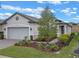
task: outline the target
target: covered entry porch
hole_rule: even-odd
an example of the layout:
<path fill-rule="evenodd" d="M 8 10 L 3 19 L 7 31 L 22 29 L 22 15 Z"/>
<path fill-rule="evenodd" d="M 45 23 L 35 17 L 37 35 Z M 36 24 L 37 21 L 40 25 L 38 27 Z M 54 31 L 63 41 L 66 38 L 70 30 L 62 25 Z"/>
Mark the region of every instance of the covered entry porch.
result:
<path fill-rule="evenodd" d="M 66 23 L 58 23 L 57 28 L 58 33 L 57 31 L 57 37 L 61 36 L 63 34 L 71 34 L 71 25 L 70 25 Z"/>

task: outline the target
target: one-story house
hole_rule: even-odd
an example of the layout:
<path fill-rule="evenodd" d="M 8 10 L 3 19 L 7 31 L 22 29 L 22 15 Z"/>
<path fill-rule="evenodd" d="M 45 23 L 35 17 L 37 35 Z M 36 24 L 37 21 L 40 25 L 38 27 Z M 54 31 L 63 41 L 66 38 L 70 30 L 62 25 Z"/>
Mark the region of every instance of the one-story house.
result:
<path fill-rule="evenodd" d="M 22 39 L 23 40 L 26 36 L 32 40 L 33 39 L 37 38 L 38 36 L 38 29 L 39 25 L 36 23 L 38 22 L 37 18 L 26 15 L 16 12 L 17 13 L 15 13 L 7 19 L 3 21 L 0 21 L 0 32 L 3 32 L 5 40 L 6 39 Z M 60 20 L 56 20 L 57 24 L 57 36 L 60 36 L 62 34 L 70 34 L 71 32 L 71 30 L 72 26 L 67 23 L 65 23 Z"/>

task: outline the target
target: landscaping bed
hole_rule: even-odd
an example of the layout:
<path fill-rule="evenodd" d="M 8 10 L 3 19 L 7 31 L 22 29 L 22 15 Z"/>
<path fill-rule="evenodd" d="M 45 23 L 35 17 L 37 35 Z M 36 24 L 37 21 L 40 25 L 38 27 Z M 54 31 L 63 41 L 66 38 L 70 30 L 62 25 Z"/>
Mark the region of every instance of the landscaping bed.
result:
<path fill-rule="evenodd" d="M 22 40 L 24 41 L 20 41 L 20 42 L 15 44 L 15 46 L 19 46 L 30 47 L 43 51 L 50 52 L 55 52 L 60 50 L 61 49 L 58 45 L 54 44 L 50 44 L 47 42 L 42 42 L 32 41 L 28 41 Z"/>
<path fill-rule="evenodd" d="M 34 41 L 45 42 L 49 42 L 57 38 L 58 37 L 53 37 L 49 38 L 38 38 L 32 41 Z"/>
<path fill-rule="evenodd" d="M 58 42 L 54 43 L 49 43 L 49 41 L 44 41 L 46 42 L 42 41 L 41 42 L 36 40 L 36 41 L 27 40 L 25 37 L 25 40 L 23 40 L 15 44 L 15 46 L 19 46 L 30 47 L 41 50 L 41 51 L 52 52 L 56 52 L 63 48 L 64 47 L 68 44 L 68 40 L 72 39 L 68 37 L 70 37 L 70 35 L 66 34 L 61 35 L 58 39 L 59 39 Z M 40 40 L 40 39 L 39 38 L 39 40 Z M 46 40 L 47 40 L 47 39 L 46 38 Z M 49 40 L 49 39 L 48 38 L 48 40 Z"/>
<path fill-rule="evenodd" d="M 76 38 L 75 38 L 71 41 L 70 45 L 63 48 L 59 51 L 58 52 L 60 53 L 54 53 L 50 52 L 52 53 L 41 51 L 42 50 L 38 50 L 34 48 L 30 47 L 16 46 L 12 46 L 4 49 L 0 49 L 0 55 L 8 56 L 11 57 L 24 58 L 79 58 L 79 56 L 77 55 L 75 55 L 74 51 L 78 46 L 78 44 Z"/>

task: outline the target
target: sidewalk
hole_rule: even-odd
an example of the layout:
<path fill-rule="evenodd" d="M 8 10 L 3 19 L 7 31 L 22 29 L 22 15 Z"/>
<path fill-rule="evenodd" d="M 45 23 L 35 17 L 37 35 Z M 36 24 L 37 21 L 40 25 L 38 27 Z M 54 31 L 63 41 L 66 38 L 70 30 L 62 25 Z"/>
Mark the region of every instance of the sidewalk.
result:
<path fill-rule="evenodd" d="M 8 57 L 6 56 L 0 55 L 0 58 L 10 58 L 12 57 Z"/>

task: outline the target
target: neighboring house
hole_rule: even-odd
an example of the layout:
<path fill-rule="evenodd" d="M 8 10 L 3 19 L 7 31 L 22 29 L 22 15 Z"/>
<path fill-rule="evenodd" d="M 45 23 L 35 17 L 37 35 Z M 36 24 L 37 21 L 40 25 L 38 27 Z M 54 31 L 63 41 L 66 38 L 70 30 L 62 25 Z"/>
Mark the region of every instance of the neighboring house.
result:
<path fill-rule="evenodd" d="M 72 24 L 72 32 L 79 32 L 79 25 L 77 24 Z"/>
<path fill-rule="evenodd" d="M 26 15 L 15 12 L 17 13 L 14 14 L 10 17 L 4 21 L 2 22 L 0 22 L 0 32 L 3 32 L 4 34 L 4 38 L 9 39 L 22 39 L 23 40 L 26 36 L 32 40 L 32 39 L 36 39 L 38 35 L 38 29 L 39 25 L 36 23 L 38 22 L 37 18 L 36 18 Z M 57 36 L 60 36 L 62 34 L 70 34 L 71 32 L 71 25 L 70 25 L 59 20 L 56 20 L 57 24 L 57 28 L 58 32 L 57 30 Z"/>

